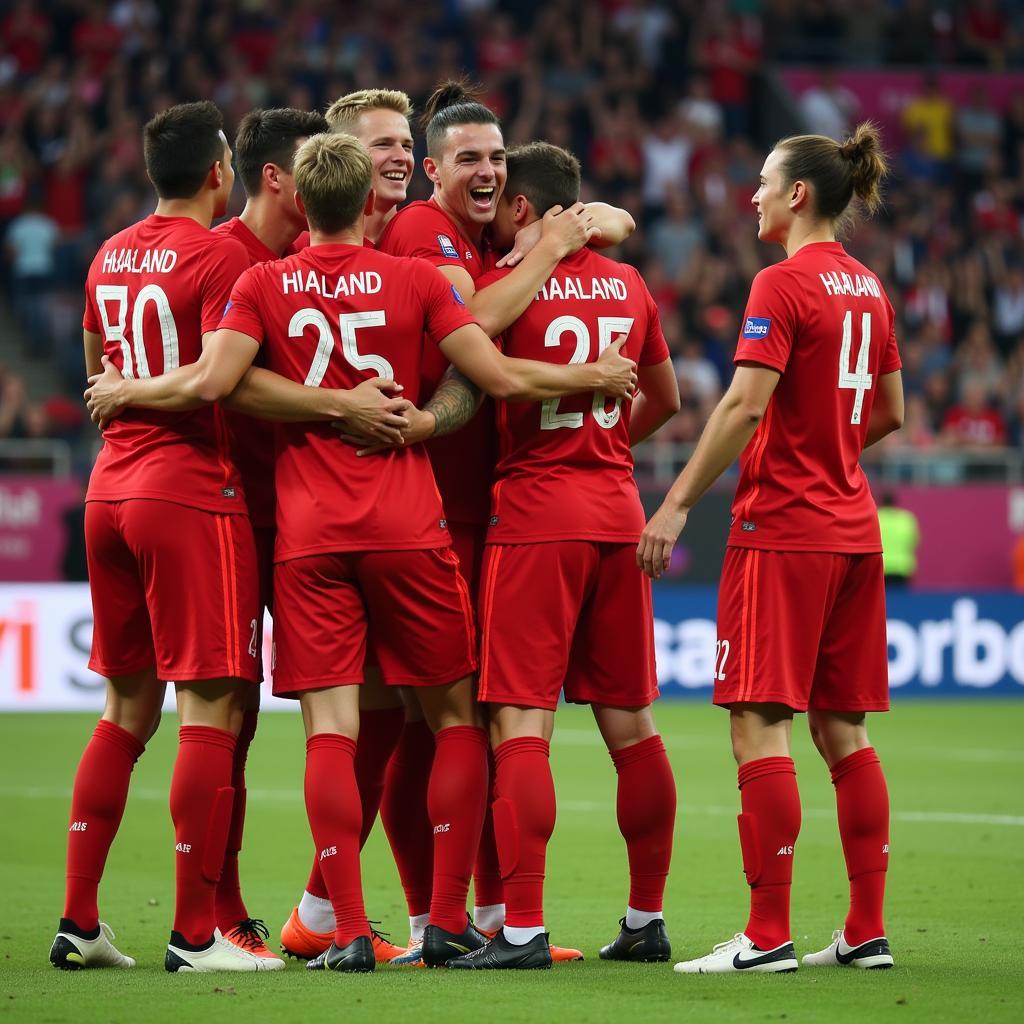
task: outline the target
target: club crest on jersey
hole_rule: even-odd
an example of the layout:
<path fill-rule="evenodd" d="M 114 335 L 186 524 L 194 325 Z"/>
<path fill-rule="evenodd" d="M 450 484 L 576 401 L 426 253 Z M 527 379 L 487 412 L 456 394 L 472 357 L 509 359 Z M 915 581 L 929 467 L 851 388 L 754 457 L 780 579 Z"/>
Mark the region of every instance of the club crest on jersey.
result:
<path fill-rule="evenodd" d="M 458 251 L 455 247 L 450 237 L 444 234 L 438 234 L 437 237 L 442 255 L 449 258 L 458 259 L 459 255 Z"/>
<path fill-rule="evenodd" d="M 748 316 L 745 320 L 742 332 L 743 339 L 758 340 L 763 339 L 769 334 L 771 323 L 771 318 L 751 317 Z"/>

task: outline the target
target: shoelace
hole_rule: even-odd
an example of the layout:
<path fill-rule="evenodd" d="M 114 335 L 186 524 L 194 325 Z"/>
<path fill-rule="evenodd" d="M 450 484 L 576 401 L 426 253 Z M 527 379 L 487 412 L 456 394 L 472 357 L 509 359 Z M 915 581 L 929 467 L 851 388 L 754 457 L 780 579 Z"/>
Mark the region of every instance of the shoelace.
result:
<path fill-rule="evenodd" d="M 380 921 L 376 921 L 368 920 L 372 937 L 381 941 L 390 943 L 390 933 L 382 932 L 373 926 L 380 924 Z"/>
<path fill-rule="evenodd" d="M 736 933 L 732 939 L 725 941 L 714 946 L 713 952 L 718 952 L 731 947 L 740 948 L 742 944 L 742 933 Z"/>
<path fill-rule="evenodd" d="M 242 920 L 229 934 L 231 938 L 236 944 L 249 949 L 256 949 L 264 945 L 269 936 L 269 930 L 262 919 L 250 919 Z"/>

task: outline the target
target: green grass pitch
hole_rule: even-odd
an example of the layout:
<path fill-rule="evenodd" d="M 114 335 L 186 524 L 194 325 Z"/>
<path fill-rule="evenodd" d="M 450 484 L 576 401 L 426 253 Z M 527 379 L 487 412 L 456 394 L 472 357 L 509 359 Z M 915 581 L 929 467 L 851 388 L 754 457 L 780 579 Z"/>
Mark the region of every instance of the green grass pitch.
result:
<path fill-rule="evenodd" d="M 93 721 L 89 715 L 0 715 L 0 810 L 3 820 L 0 1021 L 121 1021 L 146 1024 L 203 1020 L 294 1021 L 601 1021 L 926 1021 L 1019 1020 L 1024 961 L 1022 862 L 1024 858 L 1024 702 L 904 702 L 876 720 L 871 734 L 887 769 L 894 811 L 887 925 L 898 966 L 889 972 L 802 969 L 792 976 L 681 977 L 667 965 L 605 965 L 596 950 L 615 934 L 627 893 L 625 857 L 614 819 L 614 772 L 585 708 L 560 709 L 552 751 L 560 811 L 548 865 L 547 921 L 554 941 L 583 947 L 587 961 L 534 973 L 473 976 L 436 971 L 384 969 L 367 976 L 308 975 L 296 961 L 281 973 L 237 976 L 169 976 L 161 966 L 171 919 L 173 837 L 165 801 L 176 733 L 168 720 L 136 770 L 129 806 L 101 888 L 101 912 L 118 934 L 118 946 L 140 960 L 134 971 L 56 972 L 46 958 L 61 907 L 64 845 L 72 773 Z M 725 713 L 700 703 L 663 701 L 656 711 L 678 779 L 680 807 L 666 913 L 675 959 L 701 955 L 745 924 L 746 894 L 736 835 L 737 795 Z M 241 870 L 250 911 L 266 919 L 274 938 L 301 891 L 312 851 L 302 801 L 302 735 L 297 715 L 266 715 L 249 756 L 249 819 Z M 793 917 L 798 954 L 820 948 L 842 922 L 847 895 L 831 787 L 800 720 L 795 731 L 795 752 L 805 812 L 796 858 Z M 367 909 L 399 942 L 406 937 L 406 918 L 395 871 L 378 825 L 363 855 Z"/>

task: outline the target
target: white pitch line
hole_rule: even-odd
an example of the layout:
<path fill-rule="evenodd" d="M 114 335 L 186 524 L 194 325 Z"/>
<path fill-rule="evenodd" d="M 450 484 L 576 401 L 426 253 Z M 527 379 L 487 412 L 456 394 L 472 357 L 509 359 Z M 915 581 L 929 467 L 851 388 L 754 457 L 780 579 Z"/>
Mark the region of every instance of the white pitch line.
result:
<path fill-rule="evenodd" d="M 1024 816 L 935 811 L 897 811 L 892 812 L 891 817 L 894 822 L 1024 827 Z M 63 787 L 0 786 L 0 798 L 70 800 L 71 790 Z M 279 803 L 302 803 L 301 786 L 294 789 L 248 789 L 247 794 L 252 800 Z M 711 817 L 736 816 L 739 805 L 690 805 L 682 803 L 679 816 L 706 816 Z M 558 811 L 572 813 L 604 813 L 614 809 L 613 799 L 607 802 L 563 800 L 558 802 Z M 135 787 L 130 790 L 129 800 L 149 802 L 165 802 L 168 798 L 168 791 L 146 787 Z M 803 808 L 803 817 L 834 820 L 836 812 L 834 808 Z"/>

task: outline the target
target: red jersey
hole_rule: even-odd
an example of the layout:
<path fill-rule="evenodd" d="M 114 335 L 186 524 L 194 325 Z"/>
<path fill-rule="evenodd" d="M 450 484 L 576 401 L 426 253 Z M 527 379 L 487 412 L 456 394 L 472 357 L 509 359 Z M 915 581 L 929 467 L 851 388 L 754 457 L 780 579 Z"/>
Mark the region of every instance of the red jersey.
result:
<path fill-rule="evenodd" d="M 84 329 L 102 335 L 104 352 L 125 377 L 148 378 L 199 360 L 203 334 L 216 329 L 236 279 L 250 265 L 244 249 L 236 240 L 217 236 L 190 218 L 152 215 L 105 241 L 93 261 L 87 277 Z M 240 478 L 231 458 L 230 437 L 223 411 L 215 405 L 184 412 L 127 409 L 104 430 L 104 442 L 91 475 L 86 500 L 117 501 L 128 498 L 156 498 L 219 513 L 246 511 Z"/>
<path fill-rule="evenodd" d="M 427 445 L 448 519 L 456 522 L 482 524 L 487 522 L 489 511 L 489 494 L 495 459 L 493 431 L 493 405 L 488 398 L 471 422 L 456 433 L 432 440 Z M 455 223 L 434 201 L 411 203 L 399 210 L 385 228 L 377 244 L 380 251 L 391 255 L 424 259 L 437 267 L 462 266 L 476 282 L 493 264 L 490 253 L 479 249 L 462 235 Z M 449 364 L 441 352 L 434 347 L 424 355 L 421 392 L 426 399 L 435 391 Z"/>
<path fill-rule="evenodd" d="M 534 403 L 496 402 L 500 454 L 493 491 L 488 543 L 515 543 L 572 540 L 636 543 L 646 521 L 633 475 L 633 461 L 629 441 L 629 404 L 592 393 Z M 637 270 L 584 248 L 561 262 L 523 314 L 502 336 L 502 348 L 508 356 L 561 364 L 592 362 L 622 333 L 628 336 L 622 352 L 640 365 L 654 365 L 669 357 L 656 306 Z M 500 269 L 480 280 L 482 287 L 510 271 Z"/>
<path fill-rule="evenodd" d="M 865 553 L 882 551 L 876 508 L 859 460 L 865 441 L 879 375 L 894 372 L 902 367 L 895 341 L 893 309 L 876 276 L 835 242 L 807 244 L 792 257 L 759 273 L 753 281 L 734 360 L 765 365 L 782 374 L 763 419 L 741 457 L 729 545 L 775 550 Z"/>
<path fill-rule="evenodd" d="M 454 289 L 421 261 L 395 259 L 352 244 L 315 245 L 287 259 L 254 266 L 238 281 L 220 326 L 246 334 L 261 344 L 267 369 L 307 386 L 351 389 L 375 375 L 397 380 L 405 385 L 403 396 L 418 402 L 423 351 L 474 320 Z M 275 560 L 279 562 L 316 553 L 437 548 L 450 544 L 440 500 L 425 448 L 420 444 L 361 459 L 328 423 L 290 423 L 279 425 L 276 468 L 278 533 Z"/>
<path fill-rule="evenodd" d="M 275 517 L 274 466 L 275 425 L 271 422 L 243 414 L 225 410 L 232 437 L 235 462 L 241 475 L 250 517 L 254 528 L 269 528 L 274 526 Z M 236 238 L 246 249 L 250 266 L 278 259 L 278 255 L 269 248 L 236 216 L 212 229 L 215 234 Z"/>

